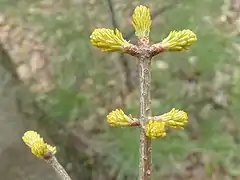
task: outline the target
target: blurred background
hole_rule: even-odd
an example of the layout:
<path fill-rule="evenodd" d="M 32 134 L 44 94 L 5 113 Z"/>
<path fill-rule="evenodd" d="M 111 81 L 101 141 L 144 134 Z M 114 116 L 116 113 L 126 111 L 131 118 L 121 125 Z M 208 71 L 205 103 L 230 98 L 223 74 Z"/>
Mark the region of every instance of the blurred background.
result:
<path fill-rule="evenodd" d="M 169 111 L 173 107 L 185 110 L 189 113 L 190 122 L 184 131 L 178 130 L 173 130 L 169 132 L 167 137 L 153 142 L 153 179 L 178 180 L 234 180 L 240 179 L 240 159 L 239 155 L 240 123 L 240 0 L 150 0 L 128 1 L 124 0 L 0 0 L 0 103 L 0 169 L 1 179 L 12 180 L 57 180 L 55 173 L 45 163 L 31 155 L 30 151 L 23 144 L 21 137 L 26 130 L 33 129 L 41 133 L 46 140 L 57 146 L 58 151 L 57 156 L 74 180 L 128 180 L 137 179 L 138 169 L 138 161 L 139 133 L 137 129 L 131 128 L 109 128 L 105 120 L 105 115 L 114 108 L 123 108 L 126 113 L 138 117 L 139 113 L 138 79 L 136 65 L 136 60 L 132 57 L 118 53 L 103 53 L 90 44 L 89 37 L 94 28 L 100 27 L 113 28 L 119 28 L 126 39 L 136 42 L 131 21 L 131 15 L 135 7 L 140 4 L 148 6 L 151 10 L 153 22 L 151 33 L 152 43 L 160 42 L 172 30 L 191 29 L 198 35 L 198 42 L 187 52 L 165 53 L 154 57 L 152 64 L 152 102 L 153 114 L 157 115 Z"/>

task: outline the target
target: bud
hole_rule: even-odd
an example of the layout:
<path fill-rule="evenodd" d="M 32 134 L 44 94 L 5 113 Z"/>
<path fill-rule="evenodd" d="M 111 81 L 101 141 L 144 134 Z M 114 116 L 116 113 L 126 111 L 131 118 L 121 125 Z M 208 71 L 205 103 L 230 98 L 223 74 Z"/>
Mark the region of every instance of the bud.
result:
<path fill-rule="evenodd" d="M 147 136 L 153 139 L 160 138 L 166 136 L 166 125 L 165 127 L 166 123 L 163 121 L 153 120 L 149 120 L 146 126 L 146 136 Z"/>
<path fill-rule="evenodd" d="M 110 126 L 130 126 L 135 122 L 131 120 L 131 118 L 126 115 L 125 114 L 121 109 L 117 109 L 111 112 L 107 115 L 107 122 L 108 122 Z"/>
<path fill-rule="evenodd" d="M 141 5 L 136 7 L 132 16 L 132 23 L 135 29 L 135 32 L 136 36 L 141 37 L 145 36 L 149 36 L 152 20 L 151 22 L 150 9 L 144 6 Z"/>
<path fill-rule="evenodd" d="M 101 49 L 102 51 L 107 52 L 123 51 L 124 48 L 128 46 L 129 46 L 129 44 L 123 37 L 121 32 L 117 29 L 113 30 L 104 28 L 98 28 L 93 31 L 90 37 L 91 43 L 95 46 Z"/>
<path fill-rule="evenodd" d="M 43 138 L 41 138 L 39 134 L 37 132 L 33 131 L 28 131 L 26 132 L 25 132 L 22 138 L 22 139 L 27 146 L 31 148 L 31 151 L 36 157 L 43 158 L 50 155 L 49 154 L 50 152 L 52 155 L 56 153 L 56 147 L 54 147 L 44 142 Z"/>
<path fill-rule="evenodd" d="M 166 50 L 171 51 L 181 51 L 189 48 L 193 43 L 197 41 L 197 38 L 195 33 L 190 30 L 186 29 L 188 30 L 176 31 L 171 31 L 167 38 L 166 38 L 159 44 L 162 44 Z"/>
<path fill-rule="evenodd" d="M 171 111 L 160 116 L 160 118 L 167 124 L 165 125 L 173 128 L 183 128 L 183 127 L 188 121 L 188 116 L 186 112 L 173 108 Z"/>

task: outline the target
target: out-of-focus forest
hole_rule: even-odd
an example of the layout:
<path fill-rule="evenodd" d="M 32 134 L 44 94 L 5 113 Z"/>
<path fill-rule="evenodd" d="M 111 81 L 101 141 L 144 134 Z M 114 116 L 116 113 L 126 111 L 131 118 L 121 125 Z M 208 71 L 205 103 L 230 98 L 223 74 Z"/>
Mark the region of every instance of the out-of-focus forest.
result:
<path fill-rule="evenodd" d="M 168 111 L 173 107 L 185 110 L 189 113 L 189 124 L 184 131 L 171 131 L 166 138 L 153 141 L 153 179 L 178 180 L 235 180 L 240 179 L 240 159 L 239 154 L 240 142 L 240 0 L 150 0 L 120 0 L 0 0 L 0 74 L 1 97 L 0 108 L 1 115 L 0 120 L 0 170 L 1 178 L 10 180 L 23 179 L 35 180 L 42 179 L 57 179 L 54 172 L 42 161 L 32 156 L 21 140 L 22 133 L 30 128 L 36 130 L 58 148 L 57 156 L 74 180 L 128 180 L 137 178 L 138 164 L 139 133 L 137 129 L 131 128 L 109 128 L 105 120 L 105 115 L 114 108 L 123 108 L 125 112 L 135 116 L 139 116 L 138 80 L 135 58 L 117 53 L 102 53 L 90 44 L 89 37 L 93 29 L 98 27 L 119 28 L 123 33 L 125 38 L 135 42 L 134 32 L 131 23 L 131 16 L 135 7 L 140 4 L 148 6 L 151 10 L 153 22 L 151 33 L 151 39 L 153 43 L 161 41 L 172 30 L 191 29 L 198 35 L 198 42 L 187 52 L 165 53 L 155 57 L 152 64 L 152 102 L 153 114 L 160 114 Z"/>

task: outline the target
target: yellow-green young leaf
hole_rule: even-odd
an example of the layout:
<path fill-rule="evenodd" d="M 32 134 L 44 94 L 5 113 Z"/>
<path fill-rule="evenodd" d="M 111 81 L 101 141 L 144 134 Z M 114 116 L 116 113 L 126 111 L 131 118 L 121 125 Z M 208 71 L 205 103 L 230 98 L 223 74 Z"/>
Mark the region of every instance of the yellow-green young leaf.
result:
<path fill-rule="evenodd" d="M 91 43 L 95 46 L 99 48 L 103 51 L 108 52 L 122 51 L 123 49 L 129 45 L 129 44 L 123 37 L 121 32 L 117 29 L 115 29 L 115 31 L 111 29 L 102 28 L 98 28 L 93 31 L 90 37 Z"/>
<path fill-rule="evenodd" d="M 36 157 L 43 158 L 49 153 L 54 154 L 56 153 L 56 147 L 54 147 L 44 142 L 43 138 L 41 138 L 39 134 L 37 132 L 33 131 L 29 131 L 25 132 L 22 138 L 22 139 L 27 146 L 31 148 L 31 151 Z"/>
<path fill-rule="evenodd" d="M 150 120 L 147 122 L 146 129 L 146 136 L 147 136 L 153 139 L 160 138 L 166 136 L 166 123 L 163 121 L 154 120 Z"/>
<path fill-rule="evenodd" d="M 115 109 L 117 110 L 114 110 L 107 115 L 107 122 L 108 122 L 110 126 L 130 126 L 131 124 L 131 122 L 127 119 L 129 119 L 127 115 L 120 109 Z"/>
<path fill-rule="evenodd" d="M 132 23 L 135 29 L 135 32 L 136 36 L 140 37 L 145 36 L 149 36 L 151 26 L 152 20 L 151 22 L 151 17 L 149 8 L 141 5 L 136 7 L 132 16 Z"/>
<path fill-rule="evenodd" d="M 177 31 L 171 31 L 168 36 L 168 37 L 164 39 L 161 43 L 164 47 L 165 48 L 169 51 L 181 51 L 189 48 L 193 43 L 197 41 L 197 37 L 195 33 L 188 29 L 187 30 Z"/>
<path fill-rule="evenodd" d="M 162 115 L 161 116 L 162 121 L 163 121 L 167 124 L 165 125 L 173 128 L 183 128 L 186 124 L 188 121 L 188 116 L 186 112 L 173 108 L 170 112 L 166 113 L 165 113 Z"/>

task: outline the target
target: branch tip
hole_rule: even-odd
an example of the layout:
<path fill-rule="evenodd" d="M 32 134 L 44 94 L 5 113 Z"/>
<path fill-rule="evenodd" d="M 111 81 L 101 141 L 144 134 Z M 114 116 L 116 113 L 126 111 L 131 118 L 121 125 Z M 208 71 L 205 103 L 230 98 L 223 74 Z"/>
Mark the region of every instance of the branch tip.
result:
<path fill-rule="evenodd" d="M 30 130 L 31 131 L 26 131 L 22 137 L 22 139 L 27 146 L 31 149 L 32 155 L 33 153 L 36 157 L 46 159 L 52 156 L 56 153 L 56 147 L 54 147 L 44 142 L 43 138 L 41 138 L 41 137 L 37 132 Z"/>
<path fill-rule="evenodd" d="M 135 29 L 135 32 L 136 36 L 141 37 L 145 36 L 149 36 L 151 25 L 152 24 L 150 12 L 149 8 L 141 5 L 136 7 L 132 16 L 132 23 Z"/>

